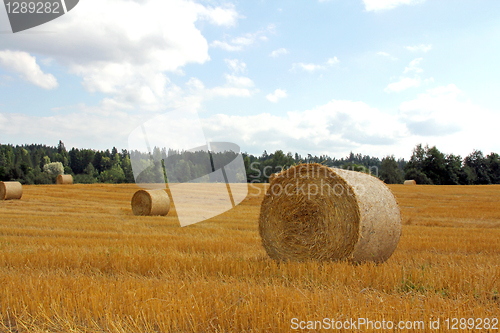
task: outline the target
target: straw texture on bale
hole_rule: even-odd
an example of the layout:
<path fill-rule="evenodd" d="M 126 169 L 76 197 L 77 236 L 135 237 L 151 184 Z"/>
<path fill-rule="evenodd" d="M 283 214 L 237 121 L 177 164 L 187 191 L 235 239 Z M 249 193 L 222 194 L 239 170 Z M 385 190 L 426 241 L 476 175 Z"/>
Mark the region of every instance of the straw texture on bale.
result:
<path fill-rule="evenodd" d="M 271 175 L 269 177 L 269 183 L 271 183 L 277 175 L 277 173 L 271 173 Z"/>
<path fill-rule="evenodd" d="M 0 182 L 0 200 L 2 200 L 21 199 L 23 190 L 22 188 L 22 184 L 20 182 L 14 181 L 9 181 L 7 182 Z"/>
<path fill-rule="evenodd" d="M 162 190 L 138 190 L 134 195 L 131 200 L 131 204 L 134 215 L 143 216 L 163 215 L 167 215 L 169 211 L 170 207 L 170 200 L 168 195 L 166 191 Z"/>
<path fill-rule="evenodd" d="M 416 181 L 414 180 L 405 180 L 404 183 L 404 185 L 416 185 Z"/>
<path fill-rule="evenodd" d="M 263 200 L 259 220 L 259 231 L 265 250 L 272 259 L 301 261 L 309 259 L 324 260 L 338 260 L 347 259 L 353 262 L 383 262 L 391 256 L 398 244 L 401 233 L 401 217 L 397 203 L 392 193 L 382 181 L 370 175 L 352 171 L 329 168 L 319 164 L 301 164 L 280 173 L 268 189 Z"/>
<path fill-rule="evenodd" d="M 73 179 L 72 175 L 58 175 L 56 183 L 59 185 L 69 185 L 73 184 Z"/>

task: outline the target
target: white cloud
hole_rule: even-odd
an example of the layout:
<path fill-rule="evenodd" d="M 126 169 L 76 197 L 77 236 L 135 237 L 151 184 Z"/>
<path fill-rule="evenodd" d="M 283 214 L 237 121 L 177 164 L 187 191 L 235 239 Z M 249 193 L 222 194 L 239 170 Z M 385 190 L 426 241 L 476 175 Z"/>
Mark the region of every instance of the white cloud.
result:
<path fill-rule="evenodd" d="M 246 65 L 244 62 L 237 59 L 224 59 L 225 62 L 229 69 L 234 73 L 240 73 L 244 74 L 246 71 Z"/>
<path fill-rule="evenodd" d="M 315 71 L 322 70 L 324 70 L 337 64 L 340 62 L 337 57 L 332 57 L 334 58 L 329 58 L 324 64 L 304 63 L 303 62 L 295 63 L 292 66 L 292 71 L 297 69 L 306 71 L 311 73 Z"/>
<path fill-rule="evenodd" d="M 411 61 L 408 67 L 405 67 L 404 73 L 412 72 L 419 73 L 423 71 L 422 69 L 418 67 L 418 66 L 423 59 L 424 58 L 418 58 Z"/>
<path fill-rule="evenodd" d="M 94 108 L 83 105 L 73 107 L 70 112 L 51 116 L 34 116 L 12 113 L 0 114 L 0 132 L 11 137 L 11 142 L 21 144 L 29 142 L 34 142 L 52 145 L 57 144 L 58 140 L 63 139 L 67 147 L 96 148 L 105 149 L 113 146 L 126 148 L 128 134 L 140 123 L 137 118 L 131 117 L 125 112 L 113 111 L 113 107 L 104 102 Z"/>
<path fill-rule="evenodd" d="M 404 74 L 410 73 L 414 73 L 416 75 L 412 78 L 408 77 L 404 77 L 400 79 L 400 81 L 392 83 L 387 86 L 384 91 L 389 93 L 394 92 L 400 92 L 413 87 L 419 87 L 422 83 L 427 84 L 433 82 L 433 78 L 426 79 L 422 80 L 418 74 L 424 71 L 418 66 L 423 59 L 424 58 L 418 58 L 411 61 L 408 67 L 405 67 Z"/>
<path fill-rule="evenodd" d="M 208 19 L 212 24 L 224 26 L 235 26 L 239 16 L 235 9 L 233 4 L 227 4 L 224 8 L 220 7 L 206 7 L 200 6 L 199 9 L 200 17 L 203 18 Z"/>
<path fill-rule="evenodd" d="M 23 38 L 3 39 L 2 48 L 14 49 L 38 54 L 51 59 L 58 65 L 66 68 L 69 72 L 80 76 L 86 90 L 109 94 L 118 104 L 131 104 L 142 109 L 159 110 L 170 104 L 172 97 L 179 96 L 180 88 L 171 83 L 167 75 L 183 75 L 182 68 L 187 64 L 194 63 L 201 64 L 210 60 L 207 42 L 195 24 L 202 19 L 210 24 L 225 26 L 234 26 L 239 17 L 233 5 L 217 6 L 206 6 L 186 0 L 152 0 L 130 1 L 102 0 L 87 0 L 79 3 L 77 9 L 66 15 L 32 30 L 40 29 L 44 30 L 57 31 L 57 39 L 50 34 L 25 34 Z"/>
<path fill-rule="evenodd" d="M 210 97 L 219 97 L 217 96 L 226 97 L 251 97 L 254 93 L 250 90 L 245 88 L 237 87 L 223 86 L 221 87 L 217 87 L 211 88 L 208 92 Z"/>
<path fill-rule="evenodd" d="M 254 89 L 254 83 L 250 78 L 243 76 L 238 76 L 234 74 L 224 74 L 225 82 L 223 85 L 210 88 L 206 88 L 202 81 L 197 78 L 190 78 L 186 84 L 191 94 L 185 98 L 185 102 L 193 105 L 199 105 L 204 100 L 212 99 L 218 97 L 252 97 L 258 90 Z"/>
<path fill-rule="evenodd" d="M 26 52 L 5 50 L 6 51 L 0 51 L 0 65 L 7 70 L 19 73 L 22 78 L 31 83 L 45 89 L 49 90 L 58 87 L 57 79 L 51 74 L 47 74 L 43 72 L 37 62 L 35 57 Z"/>
<path fill-rule="evenodd" d="M 232 38 L 228 41 L 227 40 L 219 41 L 221 40 L 216 40 L 210 43 L 210 47 L 221 48 L 227 51 L 233 52 L 242 50 L 246 47 L 248 47 L 254 44 L 259 40 L 268 41 L 267 33 L 274 33 L 275 25 L 269 25 L 266 29 L 260 30 L 254 33 L 247 33 L 242 35 L 238 37 Z"/>
<path fill-rule="evenodd" d="M 419 143 L 435 145 L 443 152 L 466 156 L 474 149 L 480 149 L 485 153 L 500 151 L 500 144 L 497 139 L 497 125 L 500 121 L 500 114 L 480 107 L 465 99 L 465 95 L 454 84 L 428 90 L 414 99 L 401 103 L 398 114 L 387 114 L 362 102 L 335 100 L 312 109 L 289 112 L 284 115 L 273 115 L 266 113 L 244 116 L 220 114 L 201 119 L 208 141 L 231 141 L 239 145 L 243 151 L 260 154 L 265 150 L 272 151 L 279 149 L 304 154 L 327 154 L 331 156 L 345 156 L 351 151 L 382 157 L 388 154 L 394 154 L 398 157 L 410 158 L 411 150 Z M 113 100 L 105 100 L 98 107 L 76 106 L 54 116 L 37 117 L 12 113 L 0 114 L 0 133 L 8 136 L 11 143 L 39 142 L 54 145 L 62 138 L 67 146 L 104 149 L 114 146 L 126 149 L 128 134 L 147 118 L 143 115 L 131 115 L 122 111 L 117 111 Z M 247 96 L 251 91 L 236 87 L 218 87 L 207 90 L 197 78 L 191 78 L 188 82 L 191 87 L 204 93 L 222 96 Z"/>
<path fill-rule="evenodd" d="M 186 84 L 191 90 L 201 90 L 205 88 L 205 86 L 202 81 L 197 78 L 192 77 Z"/>
<path fill-rule="evenodd" d="M 325 67 L 324 65 L 320 65 L 311 63 L 308 64 L 300 62 L 301 63 L 294 63 L 292 66 L 292 70 L 299 69 L 306 71 L 311 72 L 322 69 L 326 68 Z"/>
<path fill-rule="evenodd" d="M 280 48 L 271 52 L 269 56 L 275 58 L 276 58 L 281 55 L 289 54 L 289 51 L 285 48 Z"/>
<path fill-rule="evenodd" d="M 428 90 L 413 100 L 401 103 L 398 114 L 388 114 L 361 102 L 334 100 L 324 105 L 309 110 L 289 112 L 282 116 L 265 113 L 247 116 L 226 115 L 220 114 L 202 120 L 209 140 L 216 141 L 228 140 L 239 144 L 243 151 L 258 153 L 280 149 L 292 152 L 319 154 L 328 154 L 332 156 L 345 156 L 351 151 L 359 152 L 381 157 L 391 153 L 401 157 L 409 158 L 412 150 L 418 143 L 436 145 L 442 152 L 458 154 L 465 156 L 475 149 L 481 149 L 486 153 L 493 151 L 500 151 L 496 127 L 500 120 L 500 114 L 481 108 L 469 101 L 462 101 L 463 94 L 454 84 Z"/>
<path fill-rule="evenodd" d="M 466 156 L 474 149 L 480 149 L 487 153 L 500 150 L 500 146 L 496 138 L 497 132 L 496 127 L 500 120 L 500 114 L 480 107 L 465 99 L 466 95 L 453 84 L 428 90 L 414 99 L 401 104 L 399 110 L 400 121 L 404 122 L 408 128 L 410 137 L 413 137 L 415 142 L 427 142 L 431 145 L 435 145 L 442 151 Z"/>
<path fill-rule="evenodd" d="M 253 87 L 254 85 L 253 81 L 250 78 L 246 77 L 233 75 L 225 74 L 224 76 L 226 80 L 226 83 L 231 86 L 242 87 Z"/>
<path fill-rule="evenodd" d="M 310 110 L 289 112 L 284 116 L 277 116 L 266 113 L 247 116 L 234 116 L 219 114 L 202 120 L 208 139 L 212 141 L 225 140 L 232 140 L 240 145 L 243 150 L 261 152 L 265 149 L 272 151 L 279 149 L 295 152 L 309 152 L 319 154 L 326 153 L 330 155 L 347 154 L 350 150 L 376 151 L 374 150 L 386 151 L 404 135 L 405 131 L 394 116 L 388 116 L 362 102 L 334 100 L 324 105 Z"/>
<path fill-rule="evenodd" d="M 375 53 L 379 56 L 387 57 L 388 58 L 392 60 L 397 60 L 397 58 L 388 53 L 380 51 L 380 52 Z"/>
<path fill-rule="evenodd" d="M 274 103 L 278 102 L 281 99 L 287 97 L 287 95 L 286 90 L 278 89 L 276 89 L 273 93 L 266 95 L 266 99 Z"/>
<path fill-rule="evenodd" d="M 214 40 L 210 45 L 211 47 L 220 48 L 224 50 L 232 52 L 244 50 L 242 45 L 232 45 L 225 41 Z"/>
<path fill-rule="evenodd" d="M 432 45 L 431 44 L 425 45 L 423 44 L 419 44 L 421 45 L 411 46 L 406 46 L 405 48 L 410 51 L 412 52 L 416 52 L 421 51 L 419 52 L 424 52 L 424 53 L 429 51 L 432 49 Z"/>
<path fill-rule="evenodd" d="M 421 78 L 404 78 L 400 80 L 400 81 L 389 84 L 385 89 L 386 92 L 400 92 L 407 89 L 412 87 L 416 87 L 420 86 L 421 82 Z"/>
<path fill-rule="evenodd" d="M 387 10 L 395 8 L 401 5 L 415 5 L 421 3 L 422 3 L 426 0 L 363 0 L 363 2 L 367 11 L 374 11 Z"/>
<path fill-rule="evenodd" d="M 333 57 L 335 58 L 330 58 L 328 59 L 326 64 L 329 66 L 332 66 L 339 63 L 339 61 L 337 57 Z"/>

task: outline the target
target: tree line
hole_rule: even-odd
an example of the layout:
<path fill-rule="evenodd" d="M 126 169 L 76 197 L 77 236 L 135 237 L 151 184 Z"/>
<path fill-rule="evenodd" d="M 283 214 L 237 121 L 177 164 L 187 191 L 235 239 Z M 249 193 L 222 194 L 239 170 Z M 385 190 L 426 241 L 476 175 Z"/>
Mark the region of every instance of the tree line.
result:
<path fill-rule="evenodd" d="M 114 147 L 104 151 L 72 148 L 68 151 L 61 140 L 56 147 L 41 145 L 0 145 L 0 181 L 17 180 L 24 184 L 53 184 L 58 174 L 72 174 L 76 183 L 135 183 L 132 163 L 139 165 L 143 171 L 138 176 L 138 181 L 150 179 L 168 181 L 166 174 L 175 175 L 170 181 L 184 182 L 206 176 L 214 168 L 229 164 L 237 155 L 233 152 L 210 154 L 199 152 L 184 152 L 155 148 L 150 155 L 136 151 L 118 150 Z M 284 153 L 281 149 L 269 154 L 265 151 L 261 156 L 243 153 L 246 174 L 236 174 L 237 180 L 258 183 L 267 182 L 271 174 L 301 163 L 320 163 L 326 166 L 353 170 L 372 174 L 389 184 L 403 183 L 405 179 L 413 179 L 419 184 L 451 185 L 500 184 L 500 157 L 496 152 L 485 156 L 480 150 L 475 150 L 464 158 L 458 155 L 441 153 L 435 146 L 431 147 L 419 144 L 415 147 L 409 160 L 397 159 L 392 155 L 381 159 L 367 155 L 351 153 L 344 158 L 337 158 L 326 155 L 314 156 L 310 154 L 303 156 L 297 153 Z M 209 157 L 210 164 L 206 162 Z M 168 164 L 163 163 L 168 159 Z"/>

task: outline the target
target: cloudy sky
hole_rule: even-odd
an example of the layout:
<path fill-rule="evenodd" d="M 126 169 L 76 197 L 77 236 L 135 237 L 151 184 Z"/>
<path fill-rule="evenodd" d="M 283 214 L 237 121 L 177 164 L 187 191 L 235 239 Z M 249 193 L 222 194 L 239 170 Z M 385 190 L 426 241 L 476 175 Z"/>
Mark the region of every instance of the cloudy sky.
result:
<path fill-rule="evenodd" d="M 207 141 L 229 141 L 238 144 L 242 151 L 257 154 L 278 150 L 343 157 L 351 151 L 381 157 L 391 154 L 408 159 L 417 143 L 436 145 L 441 151 L 466 156 L 474 149 L 500 153 L 498 130 L 500 122 L 500 4 L 497 0 L 344 0 L 275 1 L 161 0 L 81 0 L 71 12 L 39 27 L 13 34 L 4 7 L 0 7 L 0 143 L 24 144 L 39 143 L 54 145 L 61 139 L 68 147 L 101 149 L 128 148 L 129 134 L 144 122 L 169 112 L 198 112 Z"/>

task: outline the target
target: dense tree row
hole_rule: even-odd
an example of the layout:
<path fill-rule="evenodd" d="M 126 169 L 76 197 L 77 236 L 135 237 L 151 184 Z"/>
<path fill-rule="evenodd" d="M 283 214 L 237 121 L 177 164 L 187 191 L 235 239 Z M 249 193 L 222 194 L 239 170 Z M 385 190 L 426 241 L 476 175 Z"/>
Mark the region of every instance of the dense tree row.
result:
<path fill-rule="evenodd" d="M 404 168 L 406 179 L 414 179 L 420 184 L 451 185 L 456 185 L 461 184 L 465 185 L 478 184 L 500 184 L 500 156 L 496 153 L 492 153 L 486 156 L 479 150 L 475 150 L 463 159 L 459 156 L 451 154 L 446 155 L 441 152 L 435 147 L 422 147 L 422 145 L 417 145 L 410 159 Z"/>
<path fill-rule="evenodd" d="M 201 179 L 222 166 L 235 167 L 231 162 L 237 155 L 232 152 L 212 153 L 202 152 L 182 152 L 156 148 L 149 154 L 124 150 L 120 152 L 115 148 L 104 151 L 71 148 L 68 152 L 61 140 L 56 148 L 43 145 L 26 145 L 20 146 L 0 145 L 0 180 L 18 180 L 25 184 L 52 184 L 59 173 L 72 174 L 76 183 L 131 183 L 135 181 L 132 167 L 134 163 L 134 170 L 141 170 L 137 182 L 160 182 L 167 179 L 166 174 L 170 175 L 170 182 L 182 182 Z M 500 184 L 500 156 L 494 152 L 486 156 L 477 149 L 463 159 L 459 156 L 451 154 L 447 155 L 442 153 L 435 147 L 416 145 L 409 162 L 390 155 L 382 159 L 365 155 L 350 153 L 348 157 L 337 159 L 325 155 L 317 156 L 286 153 L 280 150 L 270 154 L 265 151 L 260 157 L 243 153 L 246 175 L 236 169 L 229 174 L 236 175 L 236 180 L 240 181 L 246 178 L 248 182 L 267 182 L 271 174 L 301 163 L 320 163 L 326 166 L 348 169 L 369 173 L 380 178 L 387 183 L 401 183 L 406 179 L 414 179 L 420 184 L 452 185 L 461 184 Z M 223 181 L 222 175 L 216 175 L 212 180 Z"/>
<path fill-rule="evenodd" d="M 280 149 L 273 154 L 265 153 L 259 157 L 249 155 L 245 157 L 245 164 L 247 172 L 247 178 L 249 182 L 267 182 L 270 174 L 300 163 L 320 163 L 330 167 L 335 167 L 369 173 L 378 177 L 388 184 L 401 184 L 406 179 L 414 179 L 419 184 L 452 185 L 491 184 L 500 184 L 500 158 L 498 154 L 492 153 L 486 156 L 479 150 L 475 150 L 463 159 L 459 156 L 452 154 L 446 155 L 442 153 L 435 147 L 423 147 L 419 144 L 415 148 L 409 162 L 402 159 L 396 160 L 394 156 L 386 156 L 382 160 L 365 155 L 351 153 L 345 158 L 337 159 L 326 156 L 308 156 L 304 158 L 297 154 L 293 155 L 289 153 L 285 155 Z"/>
<path fill-rule="evenodd" d="M 18 180 L 24 184 L 49 184 L 54 183 L 58 173 L 73 174 L 75 183 L 91 183 L 100 182 L 113 183 L 134 182 L 131 163 L 128 153 L 125 149 L 120 154 L 115 147 L 110 151 L 98 151 L 87 149 L 81 150 L 73 148 L 68 152 L 61 140 L 56 148 L 43 145 L 26 145 L 20 146 L 0 145 L 0 180 Z"/>

